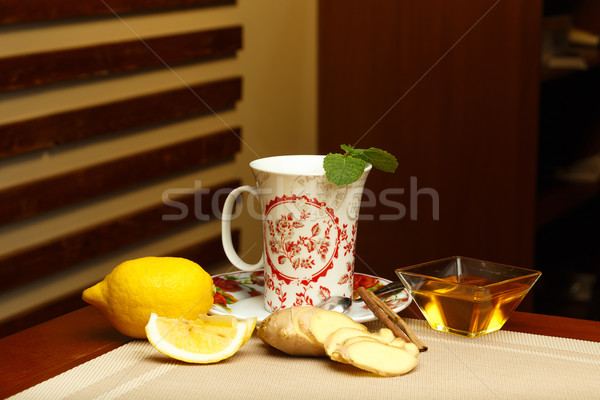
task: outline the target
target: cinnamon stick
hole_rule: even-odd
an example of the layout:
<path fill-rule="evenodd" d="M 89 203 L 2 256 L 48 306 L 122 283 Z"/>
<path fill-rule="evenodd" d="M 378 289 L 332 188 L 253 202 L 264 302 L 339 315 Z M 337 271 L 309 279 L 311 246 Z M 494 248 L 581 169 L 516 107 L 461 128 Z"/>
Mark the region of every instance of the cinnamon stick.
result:
<path fill-rule="evenodd" d="M 365 303 L 378 319 L 389 329 L 393 332 L 396 337 L 400 337 L 407 341 L 415 344 L 418 348 L 420 352 L 426 351 L 427 347 L 408 326 L 405 321 L 386 305 L 381 299 L 369 292 L 363 287 L 358 287 L 358 293 Z"/>

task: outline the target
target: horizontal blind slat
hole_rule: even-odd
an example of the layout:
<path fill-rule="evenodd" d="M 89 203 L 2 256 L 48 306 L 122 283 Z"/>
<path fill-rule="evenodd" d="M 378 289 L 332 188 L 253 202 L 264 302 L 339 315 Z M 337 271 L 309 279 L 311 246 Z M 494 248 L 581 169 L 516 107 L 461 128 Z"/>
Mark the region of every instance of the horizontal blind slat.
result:
<path fill-rule="evenodd" d="M 43 52 L 0 59 L 0 92 L 38 86 L 47 84 L 108 75 L 162 66 L 174 66 L 182 63 L 232 55 L 242 47 L 242 28 L 238 26 L 226 28 L 146 39 L 55 51 Z"/>
<path fill-rule="evenodd" d="M 115 0 L 93 1 L 69 0 L 1 0 L 0 5 L 0 24 L 11 24 L 58 20 L 79 17 L 93 17 L 135 12 L 142 12 L 185 8 L 203 6 L 212 6 L 230 4 L 235 4 L 236 0 Z"/>
<path fill-rule="evenodd" d="M 240 150 L 240 142 L 241 128 L 234 128 L 140 153 L 31 182 L 0 190 L 0 224 L 13 222 L 98 196 L 187 170 L 229 160 Z"/>
<path fill-rule="evenodd" d="M 52 147 L 56 145 L 73 142 L 79 140 L 136 128 L 232 107 L 241 97 L 241 78 L 237 77 L 192 86 L 188 88 L 171 90 L 112 102 L 104 104 L 11 123 L 0 126 L 0 158 Z"/>
<path fill-rule="evenodd" d="M 241 185 L 239 180 L 232 180 L 200 191 L 169 199 L 168 203 L 161 203 L 87 228 L 78 232 L 55 238 L 49 242 L 0 257 L 0 294 L 7 291 L 97 257 L 136 243 L 173 230 L 187 224 L 197 222 L 201 218 L 207 221 L 219 215 L 225 197 L 223 193 Z"/>

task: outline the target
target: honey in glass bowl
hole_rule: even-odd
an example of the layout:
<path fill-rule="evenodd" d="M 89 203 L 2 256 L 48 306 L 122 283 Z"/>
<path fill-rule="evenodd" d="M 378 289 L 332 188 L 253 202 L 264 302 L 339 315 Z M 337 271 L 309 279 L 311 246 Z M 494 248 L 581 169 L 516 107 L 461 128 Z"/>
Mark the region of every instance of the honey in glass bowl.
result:
<path fill-rule="evenodd" d="M 451 257 L 449 258 L 395 270 L 397 274 L 409 291 L 413 299 L 433 329 L 468 337 L 477 337 L 500 329 L 528 292 L 542 273 L 537 271 L 462 257 Z"/>

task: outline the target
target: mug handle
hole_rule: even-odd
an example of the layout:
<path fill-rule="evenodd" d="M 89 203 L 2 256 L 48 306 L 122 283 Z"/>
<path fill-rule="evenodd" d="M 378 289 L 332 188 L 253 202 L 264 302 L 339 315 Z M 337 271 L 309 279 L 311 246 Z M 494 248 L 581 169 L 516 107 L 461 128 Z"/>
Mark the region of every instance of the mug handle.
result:
<path fill-rule="evenodd" d="M 232 264 L 239 269 L 245 271 L 254 271 L 263 267 L 264 263 L 264 254 L 262 255 L 260 260 L 255 264 L 249 264 L 245 262 L 240 258 L 235 249 L 232 242 L 231 229 L 232 212 L 237 198 L 242 192 L 247 192 L 255 196 L 258 196 L 258 191 L 255 187 L 249 186 L 241 186 L 230 192 L 224 204 L 222 214 L 222 240 L 223 248 L 227 257 Z"/>

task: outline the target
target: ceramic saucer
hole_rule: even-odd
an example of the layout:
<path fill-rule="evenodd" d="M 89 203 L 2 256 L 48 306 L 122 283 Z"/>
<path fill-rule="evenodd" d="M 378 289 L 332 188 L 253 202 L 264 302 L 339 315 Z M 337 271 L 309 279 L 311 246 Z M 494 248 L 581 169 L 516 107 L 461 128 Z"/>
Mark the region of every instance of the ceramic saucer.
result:
<path fill-rule="evenodd" d="M 264 270 L 253 271 L 253 272 L 238 271 L 212 276 L 216 289 L 214 304 L 209 313 L 223 315 L 232 315 L 240 319 L 257 317 L 259 323 L 270 314 L 264 307 Z M 390 282 L 386 279 L 365 274 L 355 273 L 354 278 L 355 297 L 357 297 L 356 288 L 362 286 L 370 290 L 375 290 L 379 287 Z M 385 299 L 387 305 L 396 312 L 403 310 L 410 304 L 410 296 L 405 289 Z M 359 323 L 372 321 L 376 319 L 372 312 L 361 302 L 360 306 L 354 305 L 346 314 Z"/>

